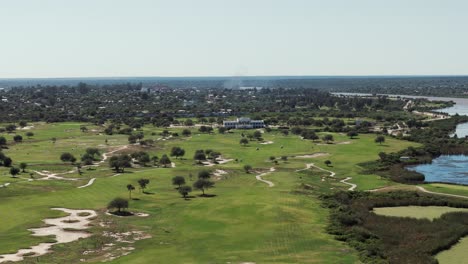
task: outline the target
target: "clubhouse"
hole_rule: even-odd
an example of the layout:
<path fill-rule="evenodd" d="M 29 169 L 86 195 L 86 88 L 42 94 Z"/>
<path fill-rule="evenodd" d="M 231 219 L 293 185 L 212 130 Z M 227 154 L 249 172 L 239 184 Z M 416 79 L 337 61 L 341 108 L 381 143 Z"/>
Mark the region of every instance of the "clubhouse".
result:
<path fill-rule="evenodd" d="M 237 118 L 237 120 L 235 121 L 223 121 L 223 126 L 228 129 L 249 129 L 264 128 L 265 126 L 264 121 L 262 120 L 251 120 L 250 118 L 242 117 L 241 118 Z"/>

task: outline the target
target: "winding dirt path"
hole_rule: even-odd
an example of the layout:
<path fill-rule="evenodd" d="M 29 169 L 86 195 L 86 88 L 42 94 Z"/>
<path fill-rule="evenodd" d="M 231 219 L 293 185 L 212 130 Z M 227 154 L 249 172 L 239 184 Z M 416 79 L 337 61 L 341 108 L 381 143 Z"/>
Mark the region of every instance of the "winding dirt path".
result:
<path fill-rule="evenodd" d="M 446 196 L 459 198 L 468 199 L 468 197 L 467 196 L 451 194 L 442 193 L 429 191 L 423 187 L 419 186 L 416 186 L 416 188 L 422 192 L 430 194 Z"/>
<path fill-rule="evenodd" d="M 317 166 L 313 163 L 309 163 L 311 164 L 306 164 L 306 168 L 304 169 L 296 170 L 296 172 L 297 172 L 309 169 L 312 167 L 316 168 L 325 172 L 330 173 L 329 177 L 335 178 L 336 174 L 335 172 L 328 170 L 322 168 Z M 352 179 L 352 177 L 348 177 L 339 181 L 344 184 L 351 186 L 348 189 L 348 191 L 353 191 L 357 188 L 357 184 L 355 184 L 348 182 L 348 181 Z M 322 180 L 324 180 L 323 178 Z"/>
<path fill-rule="evenodd" d="M 350 191 L 354 191 L 355 189 L 356 187 L 357 189 L 357 185 L 352 183 L 347 182 L 347 181 L 352 179 L 352 177 L 348 177 L 344 179 L 339 182 L 352 186 L 347 189 Z"/>
<path fill-rule="evenodd" d="M 267 180 L 264 180 L 262 177 L 267 175 L 275 171 L 276 169 L 273 167 L 271 167 L 269 171 L 264 173 L 259 174 L 255 176 L 257 180 L 265 183 L 268 184 L 269 187 L 273 187 L 276 185 L 272 182 Z"/>
<path fill-rule="evenodd" d="M 91 180 L 86 184 L 82 186 L 76 187 L 80 189 L 81 188 L 85 188 L 92 185 L 96 179 L 97 178 L 91 178 L 93 179 L 89 179 Z"/>

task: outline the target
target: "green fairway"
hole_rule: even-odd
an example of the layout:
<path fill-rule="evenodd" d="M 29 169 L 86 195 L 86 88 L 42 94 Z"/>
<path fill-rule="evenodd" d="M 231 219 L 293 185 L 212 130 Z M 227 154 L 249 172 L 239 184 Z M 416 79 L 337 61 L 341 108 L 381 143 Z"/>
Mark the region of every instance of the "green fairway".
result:
<path fill-rule="evenodd" d="M 397 207 L 390 207 L 374 208 L 374 212 L 379 215 L 399 217 L 409 217 L 421 219 L 426 219 L 433 220 L 437 218 L 446 213 L 453 212 L 468 212 L 468 209 L 461 208 L 457 208 L 438 206 L 401 206 Z"/>
<path fill-rule="evenodd" d="M 440 264 L 458 264 L 463 263 L 463 260 L 467 260 L 468 258 L 468 253 L 466 249 L 468 248 L 468 237 L 466 237 L 461 239 L 458 243 L 448 250 L 443 251 L 440 253 L 436 255 L 436 259 L 438 260 Z"/>
<path fill-rule="evenodd" d="M 182 159 L 171 158 L 176 168 L 138 167 L 132 168 L 119 175 L 112 171 L 106 162 L 90 169 L 82 168 L 82 176 L 75 172 L 63 175 L 64 178 L 81 178 L 75 181 L 65 180 L 36 180 L 41 177 L 35 173 L 33 182 L 28 180 L 32 171 L 66 172 L 74 169 L 74 165 L 61 162 L 59 158 L 62 152 L 70 152 L 78 158 L 89 147 L 97 147 L 105 152 L 128 144 L 126 135 L 103 135 L 102 128 L 88 125 L 88 132 L 80 132 L 80 123 L 65 123 L 49 124 L 39 123 L 30 130 L 36 134 L 30 140 L 25 137 L 23 143 L 11 144 L 5 153 L 13 158 L 15 167 L 21 162 L 28 162 L 27 172 L 14 179 L 8 176 L 8 170 L 2 168 L 0 184 L 11 183 L 7 188 L 0 188 L 0 212 L 6 214 L 0 227 L 1 254 L 13 252 L 51 239 L 42 237 L 32 237 L 27 229 L 40 226 L 42 219 L 62 215 L 49 209 L 55 207 L 98 210 L 99 215 L 94 224 L 93 237 L 70 243 L 54 246 L 54 253 L 39 257 L 40 263 L 73 263 L 81 259 L 98 262 L 106 259 L 105 252 L 96 252 L 83 256 L 83 252 L 101 247 L 106 238 L 101 235 L 107 230 L 98 223 L 111 219 L 120 230 L 136 230 L 144 232 L 152 237 L 130 244 L 134 248 L 129 255 L 116 258 L 112 263 L 148 263 L 148 259 L 160 263 L 238 263 L 247 262 L 266 263 L 358 263 L 358 257 L 354 250 L 326 233 L 329 212 L 320 205 L 318 195 L 339 190 L 346 190 L 350 187 L 338 181 L 351 176 L 349 182 L 357 184 L 359 190 L 373 189 L 394 184 L 375 175 L 362 175 L 358 163 L 377 159 L 380 151 L 393 152 L 416 144 L 390 138 L 382 145 L 374 143 L 375 135 L 360 135 L 358 139 L 351 140 L 341 134 L 333 133 L 335 144 L 325 144 L 302 139 L 294 135 L 285 136 L 277 131 L 263 134 L 263 138 L 272 144 L 262 144 L 254 140 L 244 147 L 239 144 L 243 130 L 225 134 L 201 134 L 194 128 L 190 137 L 174 137 L 164 140 L 159 134 L 164 130 L 148 126 L 144 127 L 145 139 L 154 139 L 154 147 L 129 146 L 119 153 L 143 150 L 153 155 L 169 154 L 173 146 L 182 147 L 187 152 Z M 206 190 L 214 197 L 199 197 L 200 191 L 193 191 L 189 200 L 183 200 L 171 183 L 171 178 L 177 175 L 184 176 L 190 186 L 194 183 L 188 177 L 192 173 L 194 182 L 201 169 L 221 169 L 227 172 L 214 188 Z M 128 197 L 126 185 L 131 183 L 136 186 L 139 178 L 148 178 L 150 182 L 145 194 L 135 190 L 132 195 L 139 200 L 130 200 L 130 211 L 148 213 L 148 217 L 119 217 L 104 215 L 106 204 L 115 197 Z M 192 157 L 196 149 L 210 149 L 221 152 L 223 158 L 232 160 L 226 163 L 208 167 L 197 165 Z M 273 188 L 255 178 L 256 174 L 269 171 L 273 166 L 276 170 L 262 177 L 274 183 Z M 311 163 L 337 174 L 331 178 L 329 173 L 315 168 L 305 169 Z M 91 186 L 80 189 L 76 188 L 89 182 L 90 178 L 97 178 Z M 246 173 L 243 168 L 247 163 L 253 167 L 252 173 Z M 312 158 L 299 156 L 325 153 Z M 333 162 L 329 167 L 324 164 L 325 159 Z M 180 133 L 182 129 L 176 128 L 168 131 Z M 57 139 L 54 144 L 51 140 L 52 136 Z M 269 159 L 273 156 L 278 164 Z M 281 160 L 282 155 L 288 159 Z"/>

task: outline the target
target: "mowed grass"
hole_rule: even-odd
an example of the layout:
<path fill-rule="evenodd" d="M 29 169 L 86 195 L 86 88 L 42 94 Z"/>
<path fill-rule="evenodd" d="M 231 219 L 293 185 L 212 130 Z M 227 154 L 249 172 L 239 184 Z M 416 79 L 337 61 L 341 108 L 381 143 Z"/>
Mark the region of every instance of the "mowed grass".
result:
<path fill-rule="evenodd" d="M 466 263 L 466 260 L 468 260 L 468 251 L 466 250 L 468 247 L 468 237 L 466 237 L 461 239 L 458 243 L 453 246 L 448 250 L 443 251 L 436 255 L 436 259 L 438 260 L 439 264 L 457 264 Z"/>
<path fill-rule="evenodd" d="M 373 212 L 379 215 L 398 217 L 408 217 L 420 219 L 426 219 L 433 220 L 441 217 L 443 214 L 453 212 L 468 212 L 468 209 L 462 208 L 457 208 L 441 206 L 401 206 L 397 207 L 390 207 L 374 208 Z"/>
<path fill-rule="evenodd" d="M 358 184 L 358 189 L 370 189 L 390 185 L 390 182 L 374 175 L 361 175 L 358 163 L 375 159 L 380 151 L 396 151 L 415 144 L 388 138 L 384 145 L 374 144 L 374 135 L 362 135 L 357 139 L 350 140 L 343 135 L 333 133 L 336 143 L 324 145 L 301 139 L 294 135 L 285 136 L 276 132 L 264 133 L 264 139 L 275 143 L 266 145 L 253 141 L 246 146 L 239 145 L 242 131 L 226 134 L 200 134 L 193 128 L 191 137 L 176 137 L 167 141 L 157 140 L 162 130 L 148 126 L 144 128 L 145 137 L 156 140 L 155 147 L 144 149 L 154 155 L 169 154 L 171 147 L 180 146 L 186 150 L 186 157 L 182 159 L 172 158 L 177 168 L 157 168 L 151 167 L 127 169 L 126 173 L 113 177 L 115 173 L 108 168 L 106 163 L 90 171 L 83 169 L 82 181 L 30 181 L 2 176 L 1 182 L 13 183 L 6 188 L 0 188 L 0 211 L 4 215 L 0 229 L 1 254 L 11 252 L 51 239 L 30 236 L 28 228 L 41 226 L 41 219 L 57 216 L 57 212 L 48 208 L 55 207 L 94 209 L 102 213 L 110 200 L 115 197 L 129 197 L 125 186 L 130 183 L 136 186 L 139 178 L 148 178 L 151 182 L 146 194 L 135 191 L 133 196 L 139 199 L 130 201 L 130 210 L 151 214 L 147 218 L 131 217 L 117 219 L 123 225 L 142 230 L 150 234 L 153 238 L 136 242 L 134 250 L 130 255 L 116 259 L 111 263 L 224 263 L 228 262 L 287 263 L 356 263 L 358 258 L 353 250 L 326 233 L 325 229 L 328 219 L 328 211 L 320 206 L 318 194 L 349 188 L 338 181 L 346 177 L 354 177 L 349 181 Z M 16 165 L 24 161 L 30 163 L 28 171 L 48 168 L 52 171 L 68 171 L 74 166 L 61 163 L 58 158 L 62 152 L 69 151 L 79 157 L 87 147 L 98 147 L 104 150 L 128 144 L 126 135 L 100 135 L 97 127 L 87 125 L 89 132 L 83 133 L 79 130 L 80 123 L 62 123 L 58 124 L 37 124 L 31 131 L 35 133 L 34 140 L 12 145 L 5 152 L 13 158 Z M 200 191 L 194 191 L 190 200 L 181 199 L 171 182 L 172 176 L 183 175 L 191 186 L 190 173 L 194 180 L 201 169 L 222 169 L 229 172 L 225 179 L 216 182 L 215 188 L 208 190 L 214 197 L 199 197 Z M 40 258 L 42 263 L 77 262 L 67 251 L 82 252 L 97 241 L 89 239 L 57 247 L 55 253 Z M 238 160 L 208 168 L 194 164 L 192 156 L 196 149 L 211 149 L 221 152 L 224 158 Z M 242 168 L 246 164 L 252 165 L 255 171 L 264 172 L 275 166 L 276 171 L 264 177 L 276 184 L 271 188 L 255 179 L 255 173 L 245 173 Z M 298 172 L 296 170 L 305 168 L 305 163 L 314 163 L 318 166 L 337 173 L 336 178 L 328 178 L 328 173 L 315 169 Z M 325 157 L 301 159 L 294 156 L 324 152 L 331 154 Z M 287 162 L 279 161 L 277 166 L 270 160 L 270 156 L 288 156 Z M 92 186 L 81 189 L 75 188 L 85 183 L 91 178 L 98 178 Z M 327 167 L 322 163 L 327 159 L 332 161 L 332 166 Z M 309 187 L 306 193 L 300 192 L 304 185 Z M 51 136 L 58 139 L 54 145 L 50 140 Z M 181 129 L 168 129 L 180 134 Z M 77 173 L 68 177 L 80 177 Z M 28 174 L 19 176 L 27 179 Z M 109 145 L 103 144 L 106 138 Z"/>
<path fill-rule="evenodd" d="M 432 183 L 430 184 L 426 184 L 422 185 L 424 188 L 430 191 L 437 192 L 467 196 L 468 198 L 468 186 L 460 185 L 448 184 L 436 183 Z"/>

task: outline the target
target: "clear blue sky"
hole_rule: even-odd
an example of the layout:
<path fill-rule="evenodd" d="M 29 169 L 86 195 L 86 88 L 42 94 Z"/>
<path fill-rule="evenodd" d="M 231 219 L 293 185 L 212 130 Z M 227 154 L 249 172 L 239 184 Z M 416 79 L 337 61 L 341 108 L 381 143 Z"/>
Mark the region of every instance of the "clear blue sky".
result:
<path fill-rule="evenodd" d="M 468 0 L 283 0 L 163 0 L 0 0 L 0 78 L 35 77 L 158 76 L 217 76 L 240 75 L 407 75 L 432 74 L 457 75 L 468 74 Z"/>

